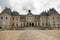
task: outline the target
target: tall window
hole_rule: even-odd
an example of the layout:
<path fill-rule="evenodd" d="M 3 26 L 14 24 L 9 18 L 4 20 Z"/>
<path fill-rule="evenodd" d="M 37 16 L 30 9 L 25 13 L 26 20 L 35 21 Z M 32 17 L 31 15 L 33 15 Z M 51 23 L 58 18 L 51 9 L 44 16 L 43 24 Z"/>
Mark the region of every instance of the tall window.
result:
<path fill-rule="evenodd" d="M 17 20 L 19 19 L 17 18 L 16 18 Z"/>
<path fill-rule="evenodd" d="M 59 17 L 56 18 L 59 19 Z"/>
<path fill-rule="evenodd" d="M 54 20 L 54 17 L 53 18 Z"/>
<path fill-rule="evenodd" d="M 58 23 L 58 25 L 59 25 L 59 24 Z"/>
<path fill-rule="evenodd" d="M 13 25 L 14 27 L 14 22 Z"/>
<path fill-rule="evenodd" d="M 43 26 L 45 25 L 43 24 L 42 24 Z"/>
<path fill-rule="evenodd" d="M 55 22 L 53 20 L 53 25 L 55 25 Z"/>
<path fill-rule="evenodd" d="M 55 25 L 54 23 L 53 25 Z"/>
<path fill-rule="evenodd" d="M 13 19 L 14 21 L 14 18 Z"/>
<path fill-rule="evenodd" d="M 46 19 L 47 21 L 47 18 Z"/>
<path fill-rule="evenodd" d="M 3 17 L 0 18 L 3 19 Z"/>
<path fill-rule="evenodd" d="M 15 25 L 18 26 L 18 24 Z"/>
<path fill-rule="evenodd" d="M 47 21 L 46 24 L 47 26 Z"/>
<path fill-rule="evenodd" d="M 7 20 L 7 17 L 6 18 Z"/>
<path fill-rule="evenodd" d="M 44 23 L 42 22 L 43 27 L 44 25 Z"/>

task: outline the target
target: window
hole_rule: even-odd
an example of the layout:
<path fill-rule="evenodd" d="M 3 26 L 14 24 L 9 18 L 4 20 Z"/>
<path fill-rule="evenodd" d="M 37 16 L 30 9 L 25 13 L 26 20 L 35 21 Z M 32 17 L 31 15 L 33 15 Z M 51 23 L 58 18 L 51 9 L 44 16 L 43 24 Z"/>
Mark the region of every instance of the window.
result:
<path fill-rule="evenodd" d="M 17 18 L 16 18 L 17 20 L 19 19 Z"/>
<path fill-rule="evenodd" d="M 55 21 L 52 22 L 55 24 Z"/>
<path fill-rule="evenodd" d="M 13 19 L 14 21 L 14 18 Z"/>
<path fill-rule="evenodd" d="M 43 24 L 42 24 L 43 26 L 45 25 Z"/>
<path fill-rule="evenodd" d="M 7 20 L 7 17 L 6 18 Z"/>
<path fill-rule="evenodd" d="M 56 18 L 59 19 L 59 17 Z"/>
<path fill-rule="evenodd" d="M 47 26 L 47 21 L 46 24 Z"/>
<path fill-rule="evenodd" d="M 54 23 L 53 25 L 55 25 Z"/>
<path fill-rule="evenodd" d="M 46 25 L 47 27 L 47 24 Z"/>
<path fill-rule="evenodd" d="M 14 27 L 14 22 L 13 25 Z"/>
<path fill-rule="evenodd" d="M 47 21 L 47 18 L 46 19 Z"/>
<path fill-rule="evenodd" d="M 1 30 L 3 28 L 1 27 L 0 27 Z"/>
<path fill-rule="evenodd" d="M 54 20 L 54 17 L 53 18 Z"/>
<path fill-rule="evenodd" d="M 43 21 L 42 24 L 43 25 L 44 25 Z"/>
<path fill-rule="evenodd" d="M 60 28 L 60 26 L 57 27 Z"/>
<path fill-rule="evenodd" d="M 18 26 L 18 24 L 15 25 Z"/>
<path fill-rule="evenodd" d="M 3 17 L 0 18 L 3 19 Z"/>
<path fill-rule="evenodd" d="M 58 25 L 59 25 L 59 24 L 58 23 Z"/>

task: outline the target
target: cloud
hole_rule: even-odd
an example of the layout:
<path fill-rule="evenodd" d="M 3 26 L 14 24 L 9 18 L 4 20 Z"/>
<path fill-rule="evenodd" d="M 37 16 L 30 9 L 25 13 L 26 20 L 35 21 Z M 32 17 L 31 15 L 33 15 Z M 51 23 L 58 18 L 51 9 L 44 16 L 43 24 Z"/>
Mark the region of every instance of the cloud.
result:
<path fill-rule="evenodd" d="M 33 10 L 35 9 L 34 4 L 31 0 L 29 1 L 27 1 L 23 3 L 22 3 L 21 7 L 22 5 L 22 10 L 25 11 L 30 10 L 28 9 Z"/>
<path fill-rule="evenodd" d="M 34 10 L 35 9 L 34 4 L 35 3 L 31 0 L 20 0 L 16 1 L 18 0 L 13 0 L 11 1 L 9 0 L 11 7 L 11 9 L 16 10 L 21 13 L 25 12 L 27 12 L 30 8 L 30 10 Z M 26 14 L 27 13 L 25 13 L 25 14 Z"/>
<path fill-rule="evenodd" d="M 31 9 L 32 10 L 34 14 L 38 14 L 43 11 L 48 10 L 48 9 L 54 7 L 59 13 L 60 11 L 59 12 L 60 8 L 60 0 L 0 0 L 0 11 L 6 7 L 6 6 L 11 8 L 12 10 L 16 10 L 17 11 L 21 14 L 26 14 L 27 10 Z"/>
<path fill-rule="evenodd" d="M 0 0 L 0 7 L 5 8 L 7 5 L 9 8 L 10 5 L 8 4 L 10 4 L 8 0 Z"/>

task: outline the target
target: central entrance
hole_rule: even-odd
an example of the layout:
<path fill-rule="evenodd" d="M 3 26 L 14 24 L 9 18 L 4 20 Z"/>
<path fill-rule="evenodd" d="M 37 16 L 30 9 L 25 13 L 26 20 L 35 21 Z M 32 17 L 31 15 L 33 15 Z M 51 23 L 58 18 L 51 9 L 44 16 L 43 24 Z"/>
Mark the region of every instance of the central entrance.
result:
<path fill-rule="evenodd" d="M 34 25 L 34 23 L 27 23 L 28 28 L 29 27 L 33 27 Z"/>
<path fill-rule="evenodd" d="M 34 25 L 34 23 L 29 23 L 29 26 L 33 27 Z"/>

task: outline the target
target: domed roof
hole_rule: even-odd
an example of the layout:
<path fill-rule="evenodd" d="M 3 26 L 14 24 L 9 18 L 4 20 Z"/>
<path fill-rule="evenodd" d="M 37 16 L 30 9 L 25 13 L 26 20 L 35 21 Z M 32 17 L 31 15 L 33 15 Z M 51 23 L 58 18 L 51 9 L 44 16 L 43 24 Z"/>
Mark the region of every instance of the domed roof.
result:
<path fill-rule="evenodd" d="M 16 16 L 20 16 L 18 12 L 14 11 L 11 13 L 11 15 Z"/>
<path fill-rule="evenodd" d="M 39 15 L 42 16 L 47 16 L 49 14 L 45 11 L 44 11 Z"/>

